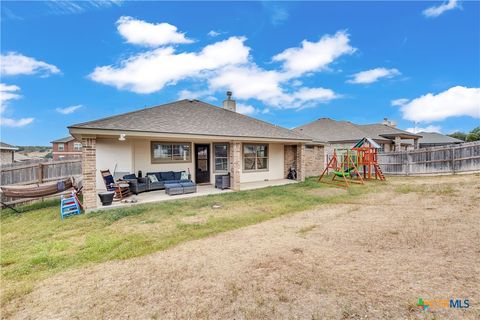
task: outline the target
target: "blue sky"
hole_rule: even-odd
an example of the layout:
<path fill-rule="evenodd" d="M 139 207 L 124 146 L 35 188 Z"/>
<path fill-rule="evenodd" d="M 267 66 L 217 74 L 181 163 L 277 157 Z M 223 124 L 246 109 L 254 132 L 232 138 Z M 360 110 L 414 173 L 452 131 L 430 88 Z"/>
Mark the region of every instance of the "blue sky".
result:
<path fill-rule="evenodd" d="M 447 133 L 457 130 L 469 130 L 480 123 L 480 2 L 223 2 L 134 2 L 112 1 L 57 2 L 53 1 L 23 2 L 2 2 L 1 31 L 1 119 L 1 141 L 17 145 L 48 145 L 49 141 L 67 135 L 67 126 L 73 124 L 185 98 L 196 98 L 220 106 L 227 90 L 232 90 L 241 112 L 289 128 L 324 117 L 361 123 L 376 123 L 387 117 L 398 122 L 400 128 L 427 128 Z"/>

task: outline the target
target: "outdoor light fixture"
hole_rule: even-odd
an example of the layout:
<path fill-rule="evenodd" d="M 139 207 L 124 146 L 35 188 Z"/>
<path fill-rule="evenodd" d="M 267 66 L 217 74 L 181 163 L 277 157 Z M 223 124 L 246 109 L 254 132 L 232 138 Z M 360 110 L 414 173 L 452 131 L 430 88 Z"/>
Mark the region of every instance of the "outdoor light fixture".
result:
<path fill-rule="evenodd" d="M 126 140 L 125 136 L 126 138 L 126 134 L 120 134 L 120 136 L 118 140 L 121 141 L 125 141 Z"/>

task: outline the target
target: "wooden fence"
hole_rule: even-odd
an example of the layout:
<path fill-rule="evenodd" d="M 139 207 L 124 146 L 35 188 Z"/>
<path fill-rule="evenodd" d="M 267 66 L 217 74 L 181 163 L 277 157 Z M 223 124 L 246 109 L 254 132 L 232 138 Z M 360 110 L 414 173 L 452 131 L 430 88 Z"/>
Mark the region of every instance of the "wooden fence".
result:
<path fill-rule="evenodd" d="M 452 145 L 440 147 L 424 148 L 415 150 L 383 153 L 378 154 L 378 161 L 384 173 L 388 175 L 414 175 L 437 174 L 452 174 L 466 172 L 480 171 L 480 141 L 465 143 L 457 145 Z"/>
<path fill-rule="evenodd" d="M 59 180 L 73 176 L 82 174 L 82 162 L 79 158 L 75 160 L 70 160 L 52 161 L 40 163 L 36 163 L 17 166 L 2 166 L 0 169 L 0 185 L 23 185 L 46 182 Z"/>

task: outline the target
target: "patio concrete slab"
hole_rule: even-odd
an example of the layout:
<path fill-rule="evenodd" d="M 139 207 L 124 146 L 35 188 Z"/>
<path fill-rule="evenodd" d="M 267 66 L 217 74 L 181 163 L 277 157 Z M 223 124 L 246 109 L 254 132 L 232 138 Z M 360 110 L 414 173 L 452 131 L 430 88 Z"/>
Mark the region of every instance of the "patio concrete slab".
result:
<path fill-rule="evenodd" d="M 198 185 L 196 193 L 176 195 L 171 196 L 166 194 L 164 190 L 153 191 L 141 193 L 137 195 L 132 195 L 124 200 L 122 201 L 115 201 L 109 206 L 103 206 L 97 197 L 97 208 L 90 211 L 105 210 L 131 206 L 133 205 L 158 202 L 196 197 L 222 193 L 233 192 L 231 189 L 216 189 L 211 183 L 206 185 Z M 297 183 L 297 181 L 285 179 L 281 179 L 277 180 L 263 181 L 240 183 L 240 190 L 243 191 L 282 185 Z M 129 201 L 135 200 L 137 201 L 133 203 Z M 106 190 L 97 190 L 99 192 Z"/>

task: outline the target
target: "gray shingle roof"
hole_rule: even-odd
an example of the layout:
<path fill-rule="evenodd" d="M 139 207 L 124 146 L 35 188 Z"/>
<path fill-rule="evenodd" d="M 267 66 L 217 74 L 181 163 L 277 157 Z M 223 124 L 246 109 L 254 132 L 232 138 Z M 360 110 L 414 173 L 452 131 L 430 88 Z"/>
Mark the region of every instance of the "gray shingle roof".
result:
<path fill-rule="evenodd" d="M 0 141 L 0 149 L 11 150 L 18 150 L 18 148 L 14 146 Z"/>
<path fill-rule="evenodd" d="M 461 143 L 465 142 L 459 139 L 438 133 L 428 132 L 420 132 L 418 133 L 423 137 L 419 139 L 419 143 L 422 144 L 449 144 Z"/>
<path fill-rule="evenodd" d="M 293 130 L 311 137 L 315 140 L 323 142 L 354 142 L 366 137 L 371 137 L 377 140 L 387 141 L 388 139 L 383 138 L 375 135 L 373 136 L 361 129 L 356 125 L 350 122 L 344 121 L 338 121 L 327 118 L 320 118 L 320 119 L 294 129 Z"/>
<path fill-rule="evenodd" d="M 358 127 L 369 134 L 372 138 L 376 139 L 376 137 L 388 137 L 398 135 L 402 135 L 403 138 L 412 138 L 421 137 L 421 135 L 416 134 L 393 127 L 383 124 L 368 124 L 366 125 L 358 125 Z"/>
<path fill-rule="evenodd" d="M 67 136 L 69 137 L 66 137 L 52 141 L 50 142 L 53 143 L 67 143 L 73 140 L 75 140 L 75 138 L 71 136 Z"/>
<path fill-rule="evenodd" d="M 142 132 L 163 133 L 224 136 L 294 140 L 310 140 L 308 137 L 284 128 L 250 117 L 196 100 L 185 100 L 178 101 L 97 120 L 73 125 L 68 128 L 137 131 Z"/>

